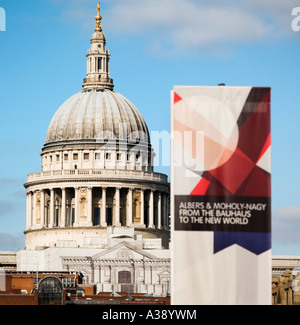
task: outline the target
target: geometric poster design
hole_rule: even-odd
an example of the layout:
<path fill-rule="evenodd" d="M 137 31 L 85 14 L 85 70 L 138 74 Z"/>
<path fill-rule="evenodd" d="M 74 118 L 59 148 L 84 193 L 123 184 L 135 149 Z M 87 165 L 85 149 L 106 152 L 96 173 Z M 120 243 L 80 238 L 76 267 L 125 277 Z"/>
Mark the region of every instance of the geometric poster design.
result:
<path fill-rule="evenodd" d="M 173 257 L 174 276 L 176 276 L 176 267 L 181 257 L 176 252 L 176 247 L 187 244 L 191 239 L 195 247 L 187 247 L 188 252 L 192 249 L 210 251 L 202 267 L 213 267 L 216 254 L 222 255 L 228 249 L 235 250 L 218 267 L 228 268 L 228 264 L 234 260 L 232 272 L 236 272 L 239 264 L 247 268 L 246 274 L 256 283 L 251 283 L 250 288 L 240 287 L 245 292 L 238 292 L 236 285 L 240 280 L 237 273 L 235 283 L 230 283 L 235 292 L 229 298 L 224 295 L 224 302 L 221 298 L 222 292 L 216 300 L 222 303 L 269 303 L 270 299 L 271 269 L 264 270 L 265 274 L 261 276 L 257 274 L 259 265 L 269 265 L 271 258 L 271 141 L 270 114 L 270 87 L 237 87 L 219 86 L 215 87 L 187 86 L 177 86 L 172 92 L 171 101 L 171 127 L 172 131 L 171 162 L 171 194 Z M 196 255 L 192 253 L 192 265 L 195 261 Z M 184 259 L 189 263 L 187 250 Z M 269 279 L 270 283 L 260 284 Z M 226 283 L 226 291 L 231 285 Z M 203 252 L 198 256 L 201 261 Z M 175 296 L 174 301 L 180 301 Z M 209 237 L 208 241 L 202 240 Z M 239 256 L 237 260 L 237 249 Z"/>

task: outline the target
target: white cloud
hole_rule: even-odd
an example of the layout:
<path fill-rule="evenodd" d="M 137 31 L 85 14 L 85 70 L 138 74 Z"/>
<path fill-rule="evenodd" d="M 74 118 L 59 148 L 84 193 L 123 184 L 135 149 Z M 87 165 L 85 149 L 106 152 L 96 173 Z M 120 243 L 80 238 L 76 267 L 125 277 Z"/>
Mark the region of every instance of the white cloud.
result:
<path fill-rule="evenodd" d="M 163 51 L 181 54 L 188 52 L 218 51 L 225 46 L 229 47 L 239 42 L 262 42 L 269 39 L 275 39 L 284 35 L 296 36 L 291 27 L 292 18 L 291 14 L 292 8 L 297 6 L 297 0 L 238 0 L 230 0 L 224 1 L 218 0 L 208 1 L 194 0 L 101 0 L 104 32 L 109 31 L 125 37 L 131 34 L 141 35 L 146 43 L 150 43 L 149 48 L 161 49 Z M 64 7 L 63 17 L 80 22 L 84 28 L 90 27 L 95 22 L 90 18 L 95 16 L 95 1 L 72 0 L 68 2 L 68 8 Z M 62 0 L 51 0 L 58 4 L 67 2 Z"/>
<path fill-rule="evenodd" d="M 272 235 L 273 239 L 279 242 L 283 243 L 300 244 L 300 206 L 289 206 L 280 208 L 273 211 L 272 218 Z"/>
<path fill-rule="evenodd" d="M 218 50 L 225 45 L 229 46 L 236 43 L 245 42 L 260 42 L 272 38 L 293 33 L 291 29 L 291 10 L 296 4 L 295 0 L 280 1 L 276 0 L 260 1 L 256 0 L 228 1 L 213 0 L 208 3 L 204 1 L 184 0 L 115 0 L 112 7 L 107 10 L 106 23 L 107 28 L 117 33 L 134 33 L 143 35 L 150 41 L 157 43 L 164 49 L 164 44 L 171 45 L 171 50 L 181 53 L 188 51 L 213 51 Z"/>
<path fill-rule="evenodd" d="M 3 251 L 15 251 L 19 249 L 24 249 L 25 243 L 25 235 L 22 233 L 16 234 L 18 235 L 13 235 L 5 233 L 0 233 L 0 250 Z"/>

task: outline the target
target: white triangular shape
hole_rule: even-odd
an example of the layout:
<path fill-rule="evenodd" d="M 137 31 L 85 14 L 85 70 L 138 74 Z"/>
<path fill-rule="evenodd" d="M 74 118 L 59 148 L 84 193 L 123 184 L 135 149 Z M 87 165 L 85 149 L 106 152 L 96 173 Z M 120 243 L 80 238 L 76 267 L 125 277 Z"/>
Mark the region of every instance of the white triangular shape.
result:
<path fill-rule="evenodd" d="M 271 173 L 271 146 L 268 147 L 268 148 L 260 159 L 257 163 L 257 166 L 269 173 Z"/>

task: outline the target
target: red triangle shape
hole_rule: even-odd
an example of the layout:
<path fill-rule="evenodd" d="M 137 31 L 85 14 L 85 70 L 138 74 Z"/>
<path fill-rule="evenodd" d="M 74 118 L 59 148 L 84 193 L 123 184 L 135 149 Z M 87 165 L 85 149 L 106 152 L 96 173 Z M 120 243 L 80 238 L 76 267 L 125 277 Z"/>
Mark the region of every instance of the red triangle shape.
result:
<path fill-rule="evenodd" d="M 257 160 L 258 162 L 260 159 L 269 147 L 271 144 L 271 134 L 269 133 L 268 137 L 259 156 Z"/>
<path fill-rule="evenodd" d="M 183 99 L 175 92 L 174 93 L 174 104 L 175 104 L 181 100 Z"/>
<path fill-rule="evenodd" d="M 201 179 L 201 180 L 196 186 L 190 194 L 191 195 L 205 195 L 205 194 L 210 182 L 204 178 Z"/>

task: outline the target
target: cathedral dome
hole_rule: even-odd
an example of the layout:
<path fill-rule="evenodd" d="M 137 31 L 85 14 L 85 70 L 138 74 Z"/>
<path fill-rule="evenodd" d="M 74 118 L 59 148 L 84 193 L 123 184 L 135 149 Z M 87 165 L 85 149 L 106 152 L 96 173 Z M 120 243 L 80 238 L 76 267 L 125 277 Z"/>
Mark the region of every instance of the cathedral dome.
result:
<path fill-rule="evenodd" d="M 54 115 L 51 121 L 47 132 L 45 144 L 43 150 L 59 146 L 85 144 L 109 142 L 110 140 L 123 142 L 138 143 L 144 147 L 151 147 L 148 129 L 143 117 L 133 103 L 119 93 L 113 90 L 114 86 L 113 81 L 110 76 L 110 54 L 106 47 L 106 38 L 102 31 L 100 10 L 100 6 L 98 3 L 97 11 L 95 31 L 90 39 L 91 47 L 87 52 L 87 72 L 86 76 L 83 80 L 83 90 L 73 95 L 61 105 Z"/>
<path fill-rule="evenodd" d="M 91 89 L 87 91 L 82 91 L 75 94 L 62 104 L 53 117 L 50 123 L 47 133 L 45 146 L 59 142 L 87 141 L 116 140 L 136 141 L 137 137 L 139 142 L 150 143 L 149 135 L 147 126 L 142 116 L 136 107 L 126 98 L 118 92 L 107 89 Z"/>

